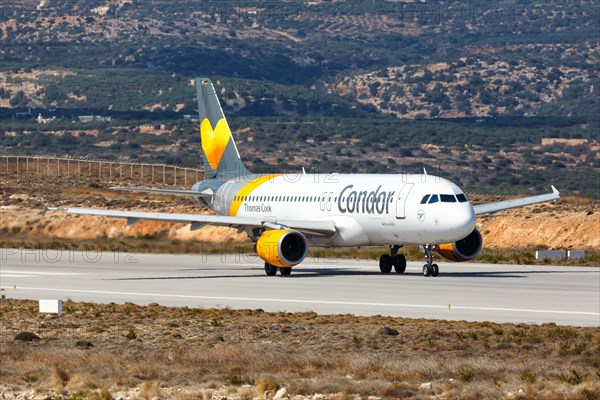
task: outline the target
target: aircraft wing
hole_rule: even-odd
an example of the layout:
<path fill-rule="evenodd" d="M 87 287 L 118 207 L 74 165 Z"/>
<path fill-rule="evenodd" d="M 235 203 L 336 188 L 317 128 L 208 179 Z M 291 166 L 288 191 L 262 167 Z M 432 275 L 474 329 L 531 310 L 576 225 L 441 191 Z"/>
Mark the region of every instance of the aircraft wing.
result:
<path fill-rule="evenodd" d="M 137 192 L 154 194 L 175 195 L 183 196 L 204 197 L 209 197 L 215 194 L 209 191 L 204 191 L 200 192 L 192 190 L 185 190 L 163 189 L 150 188 L 136 187 L 120 187 L 116 186 L 114 187 L 110 187 L 109 189 L 113 190 L 131 192 Z"/>
<path fill-rule="evenodd" d="M 72 214 L 101 216 L 126 219 L 128 225 L 132 225 L 143 220 L 190 224 L 190 229 L 193 230 L 199 229 L 207 225 L 224 226 L 241 229 L 248 227 L 268 227 L 274 229 L 288 228 L 297 230 L 304 233 L 322 236 L 328 236 L 333 235 L 336 231 L 335 224 L 331 221 L 287 220 L 283 220 L 263 218 L 193 214 L 164 213 L 156 212 L 127 211 L 123 210 L 105 210 L 85 208 L 57 207 L 48 207 L 44 205 L 43 217 L 49 211 L 62 211 Z"/>
<path fill-rule="evenodd" d="M 552 185 L 552 193 L 550 193 L 522 198 L 515 199 L 483 204 L 473 206 L 476 215 L 489 214 L 504 210 L 553 200 L 560 198 L 559 191 Z"/>

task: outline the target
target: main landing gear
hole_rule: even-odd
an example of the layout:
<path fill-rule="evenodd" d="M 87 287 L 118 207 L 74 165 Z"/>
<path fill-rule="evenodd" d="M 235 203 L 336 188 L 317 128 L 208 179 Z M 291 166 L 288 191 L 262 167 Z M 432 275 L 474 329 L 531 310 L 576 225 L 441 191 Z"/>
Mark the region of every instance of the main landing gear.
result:
<path fill-rule="evenodd" d="M 274 276 L 276 275 L 278 271 L 283 276 L 289 276 L 291 273 L 292 268 L 280 268 L 274 265 L 265 262 L 265 267 L 264 265 L 265 272 L 267 276 Z"/>
<path fill-rule="evenodd" d="M 406 269 L 406 259 L 404 255 L 397 253 L 401 246 L 393 245 L 395 246 L 390 246 L 390 254 L 385 254 L 380 257 L 379 263 L 380 269 L 382 273 L 390 273 L 393 267 L 397 273 L 404 273 Z"/>
<path fill-rule="evenodd" d="M 423 275 L 426 277 L 432 276 L 435 277 L 439 275 L 439 269 L 438 265 L 433 263 L 433 245 L 423 245 L 427 258 L 427 263 L 423 267 Z"/>

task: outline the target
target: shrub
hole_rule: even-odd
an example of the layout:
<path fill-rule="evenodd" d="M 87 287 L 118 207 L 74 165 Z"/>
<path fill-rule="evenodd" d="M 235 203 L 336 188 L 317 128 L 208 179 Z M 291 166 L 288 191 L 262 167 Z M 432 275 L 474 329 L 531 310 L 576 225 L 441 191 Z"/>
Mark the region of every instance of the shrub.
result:
<path fill-rule="evenodd" d="M 474 374 L 475 376 L 473 369 L 469 368 L 461 372 L 460 379 L 464 382 L 471 382 L 474 378 Z"/>
<path fill-rule="evenodd" d="M 227 383 L 234 386 L 251 385 L 254 383 L 253 380 L 247 377 L 235 375 L 233 376 L 232 376 L 228 379 Z"/>
<path fill-rule="evenodd" d="M 92 342 L 87 340 L 79 340 L 74 344 L 78 347 L 83 349 L 92 347 L 94 346 Z"/>
<path fill-rule="evenodd" d="M 131 327 L 129 327 L 127 332 L 125 333 L 124 337 L 127 339 L 132 340 L 137 338 L 137 334 L 133 328 Z"/>
<path fill-rule="evenodd" d="M 24 382 L 29 383 L 34 383 L 38 381 L 39 379 L 37 375 L 33 374 L 24 374 L 21 378 Z"/>
<path fill-rule="evenodd" d="M 568 383 L 572 385 L 576 385 L 580 384 L 584 381 L 588 374 L 582 374 L 578 373 L 575 369 L 572 369 L 569 373 L 565 373 L 558 376 L 558 379 L 564 382 Z"/>
<path fill-rule="evenodd" d="M 382 327 L 379 331 L 379 333 L 383 336 L 398 336 L 399 334 L 399 332 L 395 329 L 388 327 Z"/>
<path fill-rule="evenodd" d="M 256 389 L 259 396 L 263 396 L 267 391 L 276 392 L 280 387 L 279 383 L 271 376 L 262 376 L 258 381 L 256 385 Z"/>
<path fill-rule="evenodd" d="M 529 371 L 526 371 L 521 374 L 521 380 L 526 383 L 534 383 L 536 379 L 536 375 Z"/>
<path fill-rule="evenodd" d="M 32 332 L 24 331 L 25 332 L 20 332 L 15 335 L 14 340 L 24 341 L 28 341 L 40 340 L 39 336 Z"/>

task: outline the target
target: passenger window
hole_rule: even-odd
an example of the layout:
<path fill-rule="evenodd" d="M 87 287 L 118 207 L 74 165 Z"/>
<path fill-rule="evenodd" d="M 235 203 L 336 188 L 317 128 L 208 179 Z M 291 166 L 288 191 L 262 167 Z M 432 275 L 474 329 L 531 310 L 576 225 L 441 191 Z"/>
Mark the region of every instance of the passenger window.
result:
<path fill-rule="evenodd" d="M 445 194 L 441 194 L 440 197 L 442 202 L 451 203 L 456 202 L 456 199 L 454 195 Z"/>
<path fill-rule="evenodd" d="M 428 204 L 437 203 L 439 200 L 438 195 L 436 194 L 432 195 L 431 194 L 430 200 L 429 198 Z"/>
<path fill-rule="evenodd" d="M 421 204 L 426 204 L 430 196 L 429 194 L 428 194 L 424 196 L 420 203 Z"/>
<path fill-rule="evenodd" d="M 464 194 L 462 193 L 458 194 L 456 196 L 459 202 L 463 203 L 464 202 L 468 202 L 468 200 Z"/>

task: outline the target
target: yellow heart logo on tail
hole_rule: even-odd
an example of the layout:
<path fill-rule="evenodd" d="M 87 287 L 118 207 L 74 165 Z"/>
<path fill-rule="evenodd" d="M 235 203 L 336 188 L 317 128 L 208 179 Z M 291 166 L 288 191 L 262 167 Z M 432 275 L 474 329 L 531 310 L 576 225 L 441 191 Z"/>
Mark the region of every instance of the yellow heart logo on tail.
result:
<path fill-rule="evenodd" d="M 223 118 L 218 121 L 214 130 L 209 120 L 205 118 L 200 125 L 200 130 L 202 146 L 205 155 L 212 169 L 217 169 L 222 156 L 225 149 L 231 136 L 231 134 L 225 119 Z"/>

